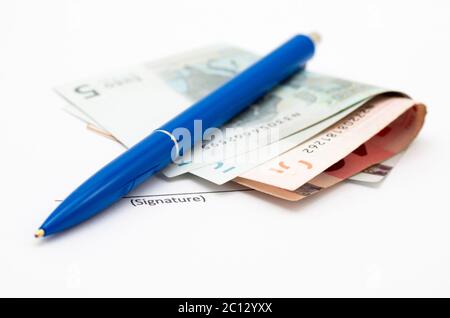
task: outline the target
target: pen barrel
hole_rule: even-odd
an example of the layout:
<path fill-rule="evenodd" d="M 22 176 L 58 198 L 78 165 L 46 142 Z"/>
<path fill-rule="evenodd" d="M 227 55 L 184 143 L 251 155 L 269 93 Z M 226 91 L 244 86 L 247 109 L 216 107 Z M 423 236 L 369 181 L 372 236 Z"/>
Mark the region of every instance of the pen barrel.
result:
<path fill-rule="evenodd" d="M 174 143 L 168 136 L 157 132 L 154 132 L 142 141 L 134 146 L 106 165 L 82 184 L 63 201 L 46 220 L 41 227 L 47 235 L 62 231 L 86 220 L 113 204 L 146 180 L 169 164 L 171 161 L 171 153 Z M 167 156 L 161 154 L 168 154 Z"/>
<path fill-rule="evenodd" d="M 258 99 L 279 83 L 297 71 L 314 55 L 315 47 L 313 40 L 309 37 L 305 35 L 296 35 L 287 42 L 230 80 L 225 84 L 193 105 L 177 116 L 159 128 L 171 132 L 178 128 L 184 128 L 188 129 L 193 137 L 193 143 L 198 142 L 206 129 L 221 126 Z M 194 133 L 194 120 L 201 120 L 202 124 L 202 132 L 201 137 Z"/>

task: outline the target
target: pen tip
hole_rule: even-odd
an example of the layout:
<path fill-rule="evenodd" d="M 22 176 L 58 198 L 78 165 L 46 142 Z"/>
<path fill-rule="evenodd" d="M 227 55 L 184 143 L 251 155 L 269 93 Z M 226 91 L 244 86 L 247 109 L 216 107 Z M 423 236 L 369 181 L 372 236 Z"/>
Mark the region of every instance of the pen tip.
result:
<path fill-rule="evenodd" d="M 34 236 L 36 237 L 34 238 L 39 238 L 44 236 L 45 234 L 44 230 L 43 229 L 39 229 L 39 230 L 35 232 Z"/>

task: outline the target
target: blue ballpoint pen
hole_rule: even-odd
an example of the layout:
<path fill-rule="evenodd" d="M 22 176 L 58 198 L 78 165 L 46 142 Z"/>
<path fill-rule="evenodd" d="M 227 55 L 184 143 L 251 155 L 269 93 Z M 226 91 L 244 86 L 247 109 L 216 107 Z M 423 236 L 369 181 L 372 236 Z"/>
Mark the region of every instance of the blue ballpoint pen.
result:
<path fill-rule="evenodd" d="M 307 35 L 297 35 L 205 97 L 153 132 L 100 170 L 81 185 L 62 202 L 45 221 L 36 233 L 35 237 L 47 236 L 64 230 L 74 226 L 97 214 L 121 198 L 150 177 L 161 170 L 172 162 L 171 152 L 174 146 L 178 146 L 177 141 L 172 133 L 176 128 L 185 127 L 194 137 L 194 120 L 202 120 L 202 134 L 208 128 L 221 126 L 282 81 L 300 69 L 314 55 L 315 47 L 318 38 L 317 34 Z M 194 144 L 200 140 L 193 140 Z"/>

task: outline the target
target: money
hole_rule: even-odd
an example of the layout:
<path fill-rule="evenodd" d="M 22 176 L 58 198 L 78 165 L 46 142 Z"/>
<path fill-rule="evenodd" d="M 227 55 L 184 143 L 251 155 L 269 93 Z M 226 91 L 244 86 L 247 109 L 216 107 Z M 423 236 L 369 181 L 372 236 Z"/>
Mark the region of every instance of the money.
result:
<path fill-rule="evenodd" d="M 346 156 L 365 142 L 381 131 L 408 109 L 416 105 L 413 101 L 404 97 L 397 97 L 379 96 L 370 101 L 338 123 L 317 136 L 278 157 L 259 166 L 245 173 L 240 177 L 291 191 L 295 190 Z M 386 147 L 384 157 L 371 164 L 374 164 L 390 157 L 400 151 L 394 151 Z M 397 136 L 395 141 L 399 143 L 401 139 Z"/>
<path fill-rule="evenodd" d="M 364 183 L 376 183 L 384 180 L 405 153 L 403 150 L 402 152 L 386 160 L 369 167 L 359 173 L 348 178 L 348 180 L 356 181 Z M 104 137 L 119 143 L 126 148 L 126 147 L 109 132 L 97 126 L 87 117 L 82 113 L 73 108 L 67 106 L 62 109 L 70 114 L 83 121 L 87 124 L 86 127 L 91 131 Z M 291 144 L 296 144 L 294 140 L 289 140 L 295 138 L 299 134 L 295 134 L 280 141 L 280 147 L 283 147 L 284 143 L 290 143 L 286 148 L 291 148 Z M 193 174 L 203 178 L 201 169 L 193 170 Z M 223 181 L 223 179 L 213 180 L 214 176 L 208 175 L 209 179 L 215 183 L 219 183 Z M 356 105 L 341 113 L 341 115 L 350 113 L 354 107 L 360 107 Z M 223 169 L 224 174 L 228 173 L 227 165 Z M 249 169 L 245 168 L 242 170 L 249 170 L 254 165 L 248 164 Z M 236 176 L 237 178 L 239 170 L 237 168 Z M 318 128 L 319 123 L 314 126 Z M 267 156 L 267 160 L 272 159 Z M 218 164 L 215 169 L 219 169 Z M 227 175 L 224 179 L 228 179 Z M 324 120 L 323 124 L 326 125 Z M 359 104 L 365 103 L 363 102 Z"/>
<path fill-rule="evenodd" d="M 214 47 L 183 54 L 159 61 L 131 67 L 126 70 L 61 86 L 55 90 L 72 104 L 78 118 L 88 119 L 90 123 L 110 133 L 123 144 L 129 147 L 143 138 L 165 121 L 227 81 L 256 60 L 256 55 L 234 47 Z M 171 177 L 190 172 L 216 183 L 221 184 L 295 146 L 346 115 L 345 110 L 354 107 L 367 98 L 386 91 L 385 89 L 306 71 L 302 71 L 281 85 L 221 129 L 242 129 L 250 133 L 251 137 L 241 138 L 242 134 L 231 138 L 216 139 L 214 143 L 220 146 L 226 144 L 226 153 L 213 150 L 218 148 L 210 145 L 197 145 L 193 153 L 202 153 L 201 160 L 195 161 L 187 161 L 172 165 L 163 171 L 166 176 Z M 257 138 L 265 126 L 277 130 L 276 138 L 271 139 Z M 244 158 L 254 158 L 251 162 Z M 259 142 L 247 142 L 255 139 Z"/>
<path fill-rule="evenodd" d="M 280 85 L 220 129 L 225 132 L 232 131 L 195 146 L 193 151 L 184 149 L 185 156 L 161 172 L 168 177 L 189 173 L 220 185 L 231 180 L 266 193 L 290 200 L 298 200 L 322 190 L 346 179 L 368 182 L 377 182 L 383 179 L 396 163 L 400 155 L 394 156 L 400 150 L 389 151 L 382 147 L 374 147 L 375 134 L 413 106 L 414 102 L 398 93 L 395 97 L 389 90 L 303 70 Z M 55 90 L 71 104 L 64 109 L 85 122 L 90 130 L 120 143 L 125 147 L 131 147 L 167 120 L 223 84 L 255 61 L 257 56 L 249 52 L 229 46 L 216 46 L 187 53 L 150 63 L 134 66 L 128 69 L 60 86 Z M 358 155 L 362 146 L 365 150 L 365 156 Z M 268 131 L 277 133 L 263 139 Z M 336 162 L 346 164 L 337 169 Z M 401 134 L 390 134 L 398 139 Z M 422 105 L 415 105 L 418 110 Z"/>

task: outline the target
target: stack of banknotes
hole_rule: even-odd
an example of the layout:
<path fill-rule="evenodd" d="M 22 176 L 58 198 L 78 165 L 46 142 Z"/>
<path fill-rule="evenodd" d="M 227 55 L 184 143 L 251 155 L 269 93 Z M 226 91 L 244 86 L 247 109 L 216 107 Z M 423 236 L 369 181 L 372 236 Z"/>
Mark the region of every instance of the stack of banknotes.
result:
<path fill-rule="evenodd" d="M 379 182 L 385 178 L 422 127 L 426 113 L 426 107 L 400 92 L 311 72 L 305 69 L 299 72 L 273 90 L 221 128 L 222 135 L 211 134 L 191 150 L 185 149 L 182 157 L 160 173 L 169 179 L 184 174 L 190 174 L 217 184 L 234 182 L 283 199 L 296 201 L 312 195 L 347 179 L 370 183 Z M 257 60 L 258 56 L 238 48 L 229 46 L 216 46 L 189 52 L 158 61 L 135 66 L 97 77 L 66 84 L 55 89 L 67 102 L 66 110 L 86 122 L 88 128 L 112 139 L 127 147 L 132 146 L 168 120 L 224 83 Z"/>

